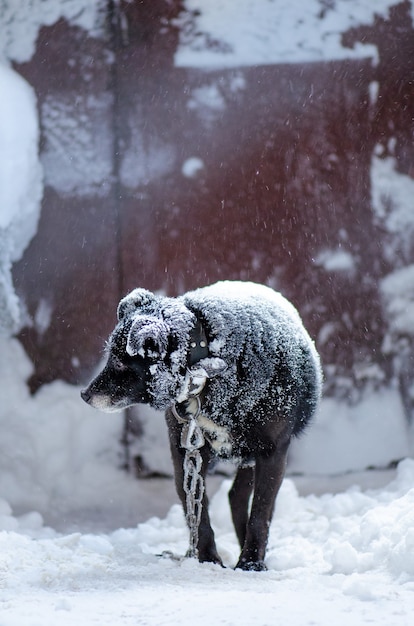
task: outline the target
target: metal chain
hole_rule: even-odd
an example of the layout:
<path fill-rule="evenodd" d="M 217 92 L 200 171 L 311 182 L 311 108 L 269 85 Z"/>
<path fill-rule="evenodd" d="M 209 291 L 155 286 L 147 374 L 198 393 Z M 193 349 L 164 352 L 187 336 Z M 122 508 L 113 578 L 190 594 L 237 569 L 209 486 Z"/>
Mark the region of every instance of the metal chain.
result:
<path fill-rule="evenodd" d="M 207 376 L 203 368 L 194 367 L 187 370 L 187 379 L 188 394 L 186 400 L 172 405 L 172 412 L 178 422 L 182 424 L 180 446 L 185 449 L 185 455 L 183 461 L 183 485 L 186 501 L 186 519 L 190 533 L 190 542 L 187 557 L 198 558 L 198 546 L 199 528 L 202 512 L 202 502 L 205 489 L 203 477 L 201 473 L 203 461 L 200 450 L 205 444 L 204 435 L 197 421 L 201 411 L 200 394 L 206 382 Z"/>
<path fill-rule="evenodd" d="M 204 481 L 201 472 L 203 460 L 199 449 L 204 445 L 204 437 L 200 427 L 198 425 L 194 416 L 190 415 L 188 421 L 183 425 L 181 437 L 181 445 L 185 450 L 185 454 L 183 463 L 184 475 L 183 486 L 186 497 L 186 519 L 190 532 L 190 542 L 187 556 L 193 558 L 198 558 L 198 532 L 201 519 L 202 509 L 202 503 L 204 492 Z"/>

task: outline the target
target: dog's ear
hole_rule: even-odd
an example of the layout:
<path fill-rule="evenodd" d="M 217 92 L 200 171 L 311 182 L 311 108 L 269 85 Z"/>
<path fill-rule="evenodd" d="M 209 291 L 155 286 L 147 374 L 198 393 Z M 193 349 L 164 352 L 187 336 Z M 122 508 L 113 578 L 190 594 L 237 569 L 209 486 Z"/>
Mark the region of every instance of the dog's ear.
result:
<path fill-rule="evenodd" d="M 132 325 L 128 335 L 126 350 L 130 356 L 138 356 L 147 357 L 153 359 L 163 358 L 166 354 L 168 345 L 169 329 L 166 323 L 161 319 L 154 317 L 148 317 L 138 316 Z"/>
<path fill-rule="evenodd" d="M 137 288 L 132 291 L 120 301 L 117 310 L 118 321 L 120 321 L 131 314 L 137 311 L 137 309 L 146 307 L 156 301 L 156 296 L 149 291 L 142 288 Z"/>

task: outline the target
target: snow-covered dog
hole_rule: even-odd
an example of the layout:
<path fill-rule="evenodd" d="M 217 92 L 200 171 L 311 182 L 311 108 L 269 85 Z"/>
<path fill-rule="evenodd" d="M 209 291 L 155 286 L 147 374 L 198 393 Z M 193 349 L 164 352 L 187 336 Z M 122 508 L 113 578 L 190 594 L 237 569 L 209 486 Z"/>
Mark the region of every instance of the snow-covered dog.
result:
<path fill-rule="evenodd" d="M 82 398 L 92 406 L 105 411 L 116 411 L 137 403 L 145 403 L 166 411 L 177 490 L 185 509 L 183 463 L 184 451 L 181 446 L 182 416 L 193 413 L 205 437 L 200 453 L 203 459 L 201 472 L 204 478 L 211 455 L 236 459 L 238 469 L 229 497 L 233 521 L 241 549 L 237 567 L 247 570 L 265 570 L 264 560 L 269 528 L 276 496 L 283 479 L 290 440 L 303 430 L 314 412 L 320 396 L 322 378 L 318 354 L 295 308 L 280 294 L 267 287 L 253 283 L 225 281 L 173 298 L 158 296 L 144 289 L 136 289 L 120 301 L 118 308 L 118 322 L 108 341 L 106 366 L 82 393 Z M 198 560 L 221 563 L 209 518 L 207 497 L 204 493 L 198 539 Z M 250 513 L 249 500 L 254 489 Z"/>

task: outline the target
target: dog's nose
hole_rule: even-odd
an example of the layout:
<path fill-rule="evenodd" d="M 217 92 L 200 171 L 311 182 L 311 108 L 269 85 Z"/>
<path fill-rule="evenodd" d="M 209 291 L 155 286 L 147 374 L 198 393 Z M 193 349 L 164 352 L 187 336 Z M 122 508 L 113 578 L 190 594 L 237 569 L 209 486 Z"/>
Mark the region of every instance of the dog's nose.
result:
<path fill-rule="evenodd" d="M 91 393 L 88 388 L 81 390 L 80 394 L 82 399 L 88 404 L 91 398 Z"/>

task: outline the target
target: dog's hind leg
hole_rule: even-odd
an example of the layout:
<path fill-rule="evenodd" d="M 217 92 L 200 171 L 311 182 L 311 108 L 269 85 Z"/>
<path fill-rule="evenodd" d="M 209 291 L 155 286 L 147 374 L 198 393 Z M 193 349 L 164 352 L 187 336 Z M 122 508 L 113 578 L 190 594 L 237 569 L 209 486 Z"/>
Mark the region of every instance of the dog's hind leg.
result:
<path fill-rule="evenodd" d="M 251 466 L 239 467 L 232 486 L 229 492 L 229 500 L 233 523 L 240 546 L 243 548 L 245 542 L 249 512 L 249 500 L 253 489 L 254 481 L 254 468 Z"/>
<path fill-rule="evenodd" d="M 284 477 L 289 442 L 282 445 L 277 445 L 275 451 L 269 456 L 257 456 L 256 461 L 254 487 L 254 493 L 250 516 L 248 521 L 245 541 L 236 567 L 245 570 L 254 570 L 258 571 L 266 569 L 264 561 L 270 525 L 276 497 Z"/>

